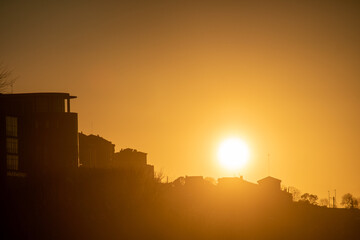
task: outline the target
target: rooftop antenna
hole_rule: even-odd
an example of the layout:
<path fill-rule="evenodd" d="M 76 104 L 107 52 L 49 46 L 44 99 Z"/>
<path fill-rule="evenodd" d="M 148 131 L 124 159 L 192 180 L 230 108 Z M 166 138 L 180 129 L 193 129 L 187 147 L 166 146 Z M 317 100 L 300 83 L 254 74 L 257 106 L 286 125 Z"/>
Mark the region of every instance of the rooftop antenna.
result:
<path fill-rule="evenodd" d="M 331 207 L 330 198 L 330 191 L 328 189 L 328 207 L 330 208 Z"/>
<path fill-rule="evenodd" d="M 268 176 L 270 176 L 270 155 L 268 152 Z"/>
<path fill-rule="evenodd" d="M 336 208 L 337 207 L 336 204 L 337 206 L 336 201 L 336 189 L 334 189 L 334 195 L 335 193 L 333 201 L 333 207 Z"/>

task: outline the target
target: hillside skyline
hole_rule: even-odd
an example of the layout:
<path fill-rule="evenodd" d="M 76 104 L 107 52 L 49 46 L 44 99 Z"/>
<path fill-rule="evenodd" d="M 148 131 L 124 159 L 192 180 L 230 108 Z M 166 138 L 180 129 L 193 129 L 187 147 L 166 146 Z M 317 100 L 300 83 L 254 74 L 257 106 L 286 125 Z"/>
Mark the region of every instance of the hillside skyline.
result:
<path fill-rule="evenodd" d="M 98 134 L 116 144 L 116 149 L 130 147 L 149 153 L 149 162 L 174 180 L 177 176 L 196 175 L 215 177 L 241 175 L 253 182 L 268 175 L 282 179 L 284 184 L 324 197 L 336 188 L 339 197 L 348 192 L 360 197 L 360 162 L 357 155 L 359 144 L 359 70 L 360 6 L 356 1 L 327 1 L 292 3 L 279 1 L 254 3 L 246 1 L 239 3 L 227 1 L 221 4 L 214 1 L 205 3 L 160 1 L 155 3 L 139 2 L 80 2 L 65 1 L 60 3 L 20 2 L 2 2 L 0 6 L 0 23 L 5 37 L 0 40 L 1 62 L 18 76 L 13 92 L 68 92 L 79 97 L 72 104 L 72 111 L 79 113 L 79 131 L 89 134 Z M 240 138 L 249 145 L 250 157 L 247 165 L 239 171 L 229 172 L 220 166 L 216 154 L 220 144 L 224 139 L 234 136 Z M 270 172 L 268 168 L 268 154 L 270 154 Z"/>

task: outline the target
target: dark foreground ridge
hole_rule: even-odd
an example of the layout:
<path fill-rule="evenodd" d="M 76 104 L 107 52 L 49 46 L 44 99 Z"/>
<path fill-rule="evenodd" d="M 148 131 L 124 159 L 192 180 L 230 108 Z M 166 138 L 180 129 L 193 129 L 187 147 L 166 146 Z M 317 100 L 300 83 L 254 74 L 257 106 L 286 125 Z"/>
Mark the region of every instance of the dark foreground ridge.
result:
<path fill-rule="evenodd" d="M 154 177 L 154 167 L 147 164 L 147 154 L 131 149 L 124 149 L 115 153 L 113 144 L 100 136 L 79 134 L 77 124 L 77 114 L 70 111 L 70 101 L 73 97 L 65 93 L 36 93 L 32 94 L 0 94 L 0 192 L 2 225 L 0 234 L 1 239 L 360 239 L 360 211 L 356 209 L 341 209 L 321 207 L 305 202 L 293 202 L 291 194 L 280 188 L 280 180 L 269 176 L 260 180 L 255 184 L 240 178 L 221 178 L 216 185 L 200 177 L 181 177 L 170 183 L 162 183 L 158 177 Z"/>
<path fill-rule="evenodd" d="M 174 183 L 161 183 L 137 176 L 121 174 L 113 170 L 101 170 L 79 169 L 78 172 L 60 179 L 52 178 L 29 182 L 24 186 L 5 190 L 2 201 L 2 216 L 5 229 L 2 233 L 17 239 L 326 239 L 358 239 L 360 235 L 360 210 L 332 209 L 287 201 L 282 201 L 275 194 L 266 194 L 260 191 L 252 191 L 241 185 L 215 186 L 205 181 L 201 184 L 190 184 L 178 185 Z"/>

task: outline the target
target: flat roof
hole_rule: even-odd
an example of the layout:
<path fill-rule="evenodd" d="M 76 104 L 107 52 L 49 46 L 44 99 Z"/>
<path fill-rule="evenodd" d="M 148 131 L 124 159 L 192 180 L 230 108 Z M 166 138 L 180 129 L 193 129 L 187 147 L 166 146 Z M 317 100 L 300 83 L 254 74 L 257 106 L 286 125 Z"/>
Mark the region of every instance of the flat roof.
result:
<path fill-rule="evenodd" d="M 35 97 L 39 96 L 48 97 L 60 97 L 65 99 L 69 99 L 78 98 L 75 96 L 70 96 L 70 94 L 69 93 L 55 92 L 39 92 L 37 93 L 18 93 L 4 94 L 0 94 L 0 97 Z"/>

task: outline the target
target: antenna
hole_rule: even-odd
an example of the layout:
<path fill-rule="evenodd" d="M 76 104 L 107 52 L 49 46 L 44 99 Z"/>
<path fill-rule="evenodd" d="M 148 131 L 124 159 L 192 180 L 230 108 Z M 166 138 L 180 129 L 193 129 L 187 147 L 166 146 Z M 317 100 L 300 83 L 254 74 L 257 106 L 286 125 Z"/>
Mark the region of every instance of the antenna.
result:
<path fill-rule="evenodd" d="M 330 200 L 330 191 L 328 189 L 328 207 L 330 208 L 331 207 Z"/>
<path fill-rule="evenodd" d="M 268 176 L 270 176 L 270 155 L 268 152 Z"/>
<path fill-rule="evenodd" d="M 336 189 L 334 189 L 334 195 L 335 193 L 333 203 L 335 209 L 337 207 L 336 204 L 337 206 L 336 201 Z"/>

